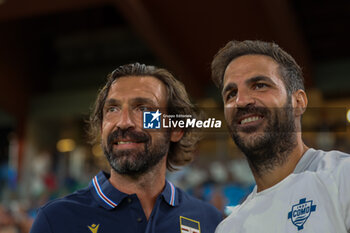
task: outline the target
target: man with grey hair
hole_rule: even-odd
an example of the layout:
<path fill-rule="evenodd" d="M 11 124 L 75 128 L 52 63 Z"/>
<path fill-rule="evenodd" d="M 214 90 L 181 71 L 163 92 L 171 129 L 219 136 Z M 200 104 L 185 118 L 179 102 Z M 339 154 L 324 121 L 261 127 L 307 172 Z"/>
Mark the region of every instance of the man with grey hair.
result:
<path fill-rule="evenodd" d="M 199 139 L 198 131 L 188 128 L 146 129 L 143 124 L 145 113 L 151 116 L 151 121 L 160 119 L 160 109 L 162 114 L 182 114 L 196 116 L 197 110 L 190 101 L 183 84 L 174 78 L 167 70 L 135 63 L 121 66 L 110 74 L 106 84 L 99 92 L 90 120 L 90 134 L 92 141 L 101 143 L 105 155 L 111 166 L 110 173 L 101 172 L 94 177 L 88 187 L 63 198 L 50 202 L 40 209 L 30 233 L 100 233 L 104 232 L 133 233 L 187 232 L 206 233 L 213 233 L 222 216 L 217 209 L 207 203 L 193 198 L 166 180 L 166 170 L 173 170 L 175 166 L 185 165 L 192 161 L 194 149 Z"/>
<path fill-rule="evenodd" d="M 292 57 L 276 44 L 259 41 L 231 41 L 216 54 L 212 63 L 212 78 L 221 91 L 225 109 L 225 117 L 231 135 L 236 144 L 245 155 L 248 161 L 256 182 L 255 188 L 242 204 L 235 207 L 230 215 L 217 228 L 216 233 L 256 233 L 309 232 L 328 233 L 332 232 L 343 233 L 350 232 L 350 155 L 337 151 L 331 151 L 327 152 L 310 148 L 305 145 L 302 139 L 301 126 L 301 118 L 306 108 L 308 100 L 304 88 L 301 69 Z"/>

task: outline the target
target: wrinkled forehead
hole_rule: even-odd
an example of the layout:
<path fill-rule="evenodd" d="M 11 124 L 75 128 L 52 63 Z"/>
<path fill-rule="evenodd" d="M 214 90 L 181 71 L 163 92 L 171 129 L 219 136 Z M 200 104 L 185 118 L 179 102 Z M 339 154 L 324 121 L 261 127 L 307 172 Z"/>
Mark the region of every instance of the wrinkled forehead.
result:
<path fill-rule="evenodd" d="M 138 98 L 147 98 L 153 101 L 158 104 L 165 106 L 167 101 L 167 90 L 165 84 L 160 80 L 152 76 L 124 76 L 126 77 L 121 77 L 113 81 L 108 93 L 107 99 L 111 98 L 119 100 L 128 100 Z"/>
<path fill-rule="evenodd" d="M 252 55 L 244 55 L 236 58 L 229 63 L 225 70 L 223 80 L 223 88 L 229 83 L 241 81 L 254 77 L 260 76 L 264 76 L 269 77 L 277 82 L 283 82 L 279 69 L 279 64 L 272 58 L 268 56 L 264 55 Z"/>

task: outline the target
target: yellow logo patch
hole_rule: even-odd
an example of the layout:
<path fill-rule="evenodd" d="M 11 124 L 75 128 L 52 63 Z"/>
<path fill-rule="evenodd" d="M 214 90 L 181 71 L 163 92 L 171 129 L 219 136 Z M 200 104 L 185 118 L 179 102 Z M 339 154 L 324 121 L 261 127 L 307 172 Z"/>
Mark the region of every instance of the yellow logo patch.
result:
<path fill-rule="evenodd" d="M 192 219 L 181 216 L 180 217 L 180 232 L 183 233 L 200 233 L 200 222 L 198 221 L 192 220 Z"/>
<path fill-rule="evenodd" d="M 89 226 L 88 227 L 92 233 L 97 233 L 98 231 L 98 227 L 99 229 L 100 224 L 96 225 L 97 224 L 91 224 L 93 225 Z"/>

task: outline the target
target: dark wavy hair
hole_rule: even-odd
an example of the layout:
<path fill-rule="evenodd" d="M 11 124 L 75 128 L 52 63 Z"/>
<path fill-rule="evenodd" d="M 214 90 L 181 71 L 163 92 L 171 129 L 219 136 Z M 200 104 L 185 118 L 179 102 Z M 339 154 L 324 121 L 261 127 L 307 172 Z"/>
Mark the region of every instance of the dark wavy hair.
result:
<path fill-rule="evenodd" d="M 234 40 L 229 42 L 222 48 L 218 52 L 215 56 L 211 64 L 212 79 L 217 87 L 221 89 L 223 88 L 223 81 L 225 70 L 232 60 L 241 56 L 248 55 L 265 55 L 270 57 L 276 61 L 279 65 L 279 72 L 285 85 L 287 92 L 289 96 L 296 91 L 300 89 L 305 90 L 304 85 L 304 80 L 301 69 L 292 56 L 286 52 L 275 43 L 265 42 L 257 40 L 255 41 L 248 40 L 242 41 L 236 41 Z"/>
<path fill-rule="evenodd" d="M 108 75 L 106 84 L 101 88 L 98 94 L 88 122 L 89 126 L 88 130 L 88 134 L 90 138 L 90 144 L 101 143 L 101 127 L 103 119 L 103 108 L 110 88 L 114 81 L 122 77 L 131 77 L 140 76 L 138 77 L 150 76 L 158 79 L 165 84 L 167 91 L 167 113 L 171 115 L 176 114 L 193 115 L 191 116 L 198 119 L 201 115 L 197 107 L 191 102 L 183 84 L 175 78 L 170 72 L 165 69 L 138 63 L 134 63 L 121 66 Z M 170 142 L 170 146 L 167 158 L 167 170 L 175 170 L 174 166 L 181 166 L 193 161 L 193 154 L 200 139 L 201 135 L 198 129 L 187 128 L 183 129 L 184 134 L 181 140 L 177 142 Z"/>

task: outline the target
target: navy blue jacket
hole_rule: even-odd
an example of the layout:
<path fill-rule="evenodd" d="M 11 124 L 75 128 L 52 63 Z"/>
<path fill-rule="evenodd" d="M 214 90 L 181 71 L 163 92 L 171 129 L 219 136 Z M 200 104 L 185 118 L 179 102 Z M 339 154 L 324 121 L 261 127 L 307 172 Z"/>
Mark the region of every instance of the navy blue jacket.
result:
<path fill-rule="evenodd" d="M 35 220 L 30 233 L 180 233 L 213 233 L 218 223 L 222 220 L 222 216 L 218 210 L 209 204 L 194 198 L 167 181 L 164 190 L 158 197 L 154 208 L 148 221 L 147 220 L 139 200 L 135 194 L 129 195 L 121 192 L 112 186 L 108 179 L 109 175 L 100 171 L 93 179 L 88 187 L 78 191 L 61 199 L 55 200 L 41 207 Z"/>

